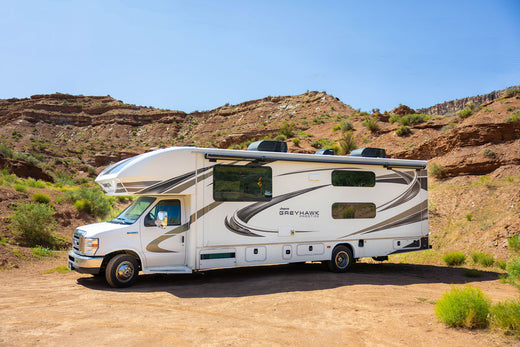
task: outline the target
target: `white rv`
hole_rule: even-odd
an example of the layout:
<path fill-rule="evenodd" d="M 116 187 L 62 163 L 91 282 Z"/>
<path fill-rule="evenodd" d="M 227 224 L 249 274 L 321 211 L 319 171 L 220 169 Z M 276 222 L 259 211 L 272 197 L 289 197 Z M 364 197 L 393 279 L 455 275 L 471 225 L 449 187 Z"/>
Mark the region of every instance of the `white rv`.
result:
<path fill-rule="evenodd" d="M 262 151 L 263 142 L 249 147 L 258 150 L 234 150 L 188 147 L 174 147 L 150 152 L 118 162 L 101 172 L 96 181 L 108 195 L 134 195 L 138 198 L 114 220 L 76 228 L 73 237 L 73 248 L 69 254 L 69 268 L 79 272 L 105 276 L 110 286 L 123 287 L 132 285 L 140 271 L 147 273 L 179 274 L 208 269 L 312 261 L 326 261 L 333 272 L 347 271 L 357 258 L 368 257 L 384 260 L 391 254 L 428 249 L 428 203 L 426 161 L 390 159 L 373 156 L 381 152 L 376 149 L 363 149 L 355 156 L 320 155 Z"/>

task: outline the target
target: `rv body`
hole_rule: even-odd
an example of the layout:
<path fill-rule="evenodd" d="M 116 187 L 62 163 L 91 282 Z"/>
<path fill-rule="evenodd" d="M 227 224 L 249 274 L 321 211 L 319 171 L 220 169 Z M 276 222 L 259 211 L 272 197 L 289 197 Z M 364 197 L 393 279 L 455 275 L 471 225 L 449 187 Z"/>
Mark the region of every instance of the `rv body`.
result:
<path fill-rule="evenodd" d="M 108 196 L 137 196 L 133 204 L 114 220 L 80 227 L 74 231 L 73 248 L 69 253 L 69 268 L 82 273 L 105 274 L 109 284 L 116 287 L 131 286 L 138 272 L 179 274 L 208 269 L 312 261 L 327 261 L 332 271 L 345 272 L 357 258 L 368 257 L 384 259 L 391 254 L 429 249 L 427 173 L 425 161 L 367 157 L 322 155 L 184 147 L 173 147 L 147 153 L 113 164 L 100 173 L 96 180 Z"/>

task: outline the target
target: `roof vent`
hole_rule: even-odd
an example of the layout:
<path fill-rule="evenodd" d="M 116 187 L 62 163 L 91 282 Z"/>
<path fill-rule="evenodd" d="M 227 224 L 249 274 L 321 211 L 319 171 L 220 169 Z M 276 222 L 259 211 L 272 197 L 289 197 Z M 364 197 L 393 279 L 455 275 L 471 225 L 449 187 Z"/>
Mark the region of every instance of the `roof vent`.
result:
<path fill-rule="evenodd" d="M 334 150 L 329 148 L 327 149 L 321 149 L 315 152 L 317 153 L 314 154 L 319 155 L 334 155 Z"/>
<path fill-rule="evenodd" d="M 386 158 L 386 151 L 383 149 L 379 148 L 365 147 L 366 148 L 361 148 L 353 150 L 350 152 L 350 156 L 368 157 L 381 158 Z"/>
<path fill-rule="evenodd" d="M 257 141 L 252 143 L 248 146 L 247 150 L 252 151 L 257 151 L 278 152 L 287 152 L 287 145 L 286 143 L 281 141 L 265 140 L 260 140 L 262 141 Z"/>

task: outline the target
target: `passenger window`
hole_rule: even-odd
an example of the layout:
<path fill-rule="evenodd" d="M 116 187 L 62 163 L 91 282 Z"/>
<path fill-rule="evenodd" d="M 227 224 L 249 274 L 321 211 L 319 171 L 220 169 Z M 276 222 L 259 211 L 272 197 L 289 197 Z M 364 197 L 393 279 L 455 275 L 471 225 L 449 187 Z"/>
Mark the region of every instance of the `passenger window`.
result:
<path fill-rule="evenodd" d="M 272 197 L 272 171 L 270 167 L 260 166 L 250 166 L 216 165 L 213 171 L 214 180 L 213 189 L 213 197 L 215 201 L 269 201 Z"/>
<path fill-rule="evenodd" d="M 332 185 L 335 186 L 361 187 L 374 187 L 376 182 L 375 177 L 375 173 L 368 171 L 352 171 L 336 170 L 332 172 Z"/>
<path fill-rule="evenodd" d="M 180 225 L 181 219 L 180 201 L 175 199 L 176 200 L 162 200 L 157 203 L 148 214 L 145 219 L 145 226 L 157 226 L 155 222 L 159 216 L 164 215 L 165 211 L 167 215 L 167 226 Z"/>
<path fill-rule="evenodd" d="M 376 208 L 375 204 L 371 203 L 334 203 L 332 206 L 332 217 L 335 219 L 356 219 L 371 218 L 375 218 L 376 214 Z"/>

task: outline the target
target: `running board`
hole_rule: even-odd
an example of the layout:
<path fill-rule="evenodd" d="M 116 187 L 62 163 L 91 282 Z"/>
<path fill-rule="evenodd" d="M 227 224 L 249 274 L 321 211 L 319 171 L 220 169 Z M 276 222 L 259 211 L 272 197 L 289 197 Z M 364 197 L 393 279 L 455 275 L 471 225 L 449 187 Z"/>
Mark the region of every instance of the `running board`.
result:
<path fill-rule="evenodd" d="M 192 273 L 192 269 L 186 266 L 176 266 L 178 267 L 158 268 L 146 268 L 142 271 L 144 274 L 149 273 L 154 273 L 175 274 L 187 274 Z"/>

